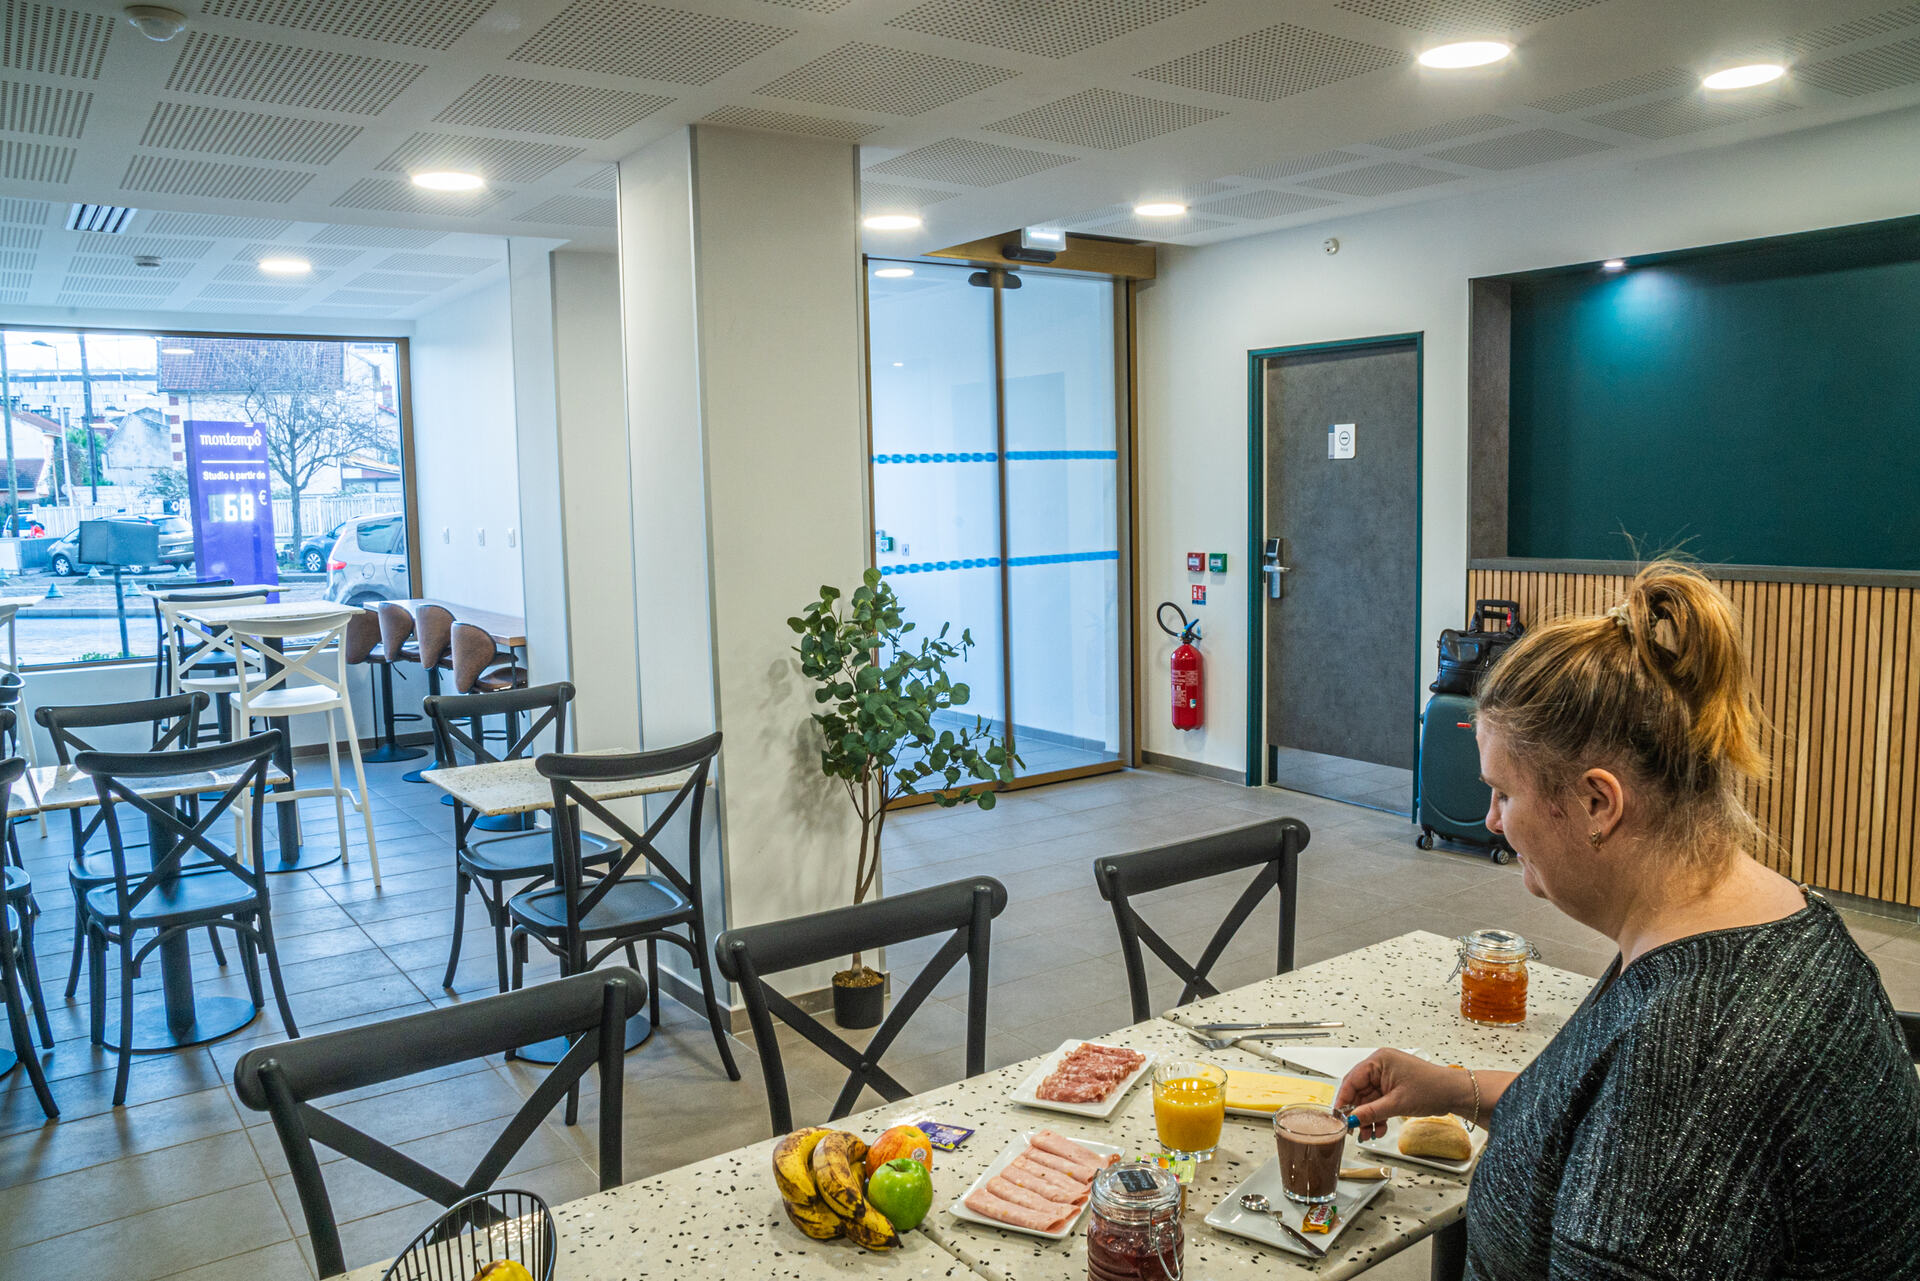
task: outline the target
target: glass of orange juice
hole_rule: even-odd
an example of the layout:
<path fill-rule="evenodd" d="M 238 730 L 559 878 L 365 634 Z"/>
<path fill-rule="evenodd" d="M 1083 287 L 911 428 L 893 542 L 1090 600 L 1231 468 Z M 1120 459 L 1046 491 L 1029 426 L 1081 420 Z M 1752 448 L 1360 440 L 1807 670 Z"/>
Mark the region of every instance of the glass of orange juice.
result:
<path fill-rule="evenodd" d="M 1173 1157 L 1198 1161 L 1210 1158 L 1219 1142 L 1224 1121 L 1226 1070 L 1208 1063 L 1186 1060 L 1169 1060 L 1156 1067 L 1152 1089 L 1157 1138 Z"/>

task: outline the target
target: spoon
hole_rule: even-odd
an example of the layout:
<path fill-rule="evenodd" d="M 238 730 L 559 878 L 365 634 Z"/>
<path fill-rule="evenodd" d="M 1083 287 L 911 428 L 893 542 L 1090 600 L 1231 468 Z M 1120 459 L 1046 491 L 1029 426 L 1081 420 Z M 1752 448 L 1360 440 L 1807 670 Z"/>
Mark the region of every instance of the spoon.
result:
<path fill-rule="evenodd" d="M 1284 1220 L 1282 1211 L 1274 1207 L 1267 1197 L 1258 1193 L 1246 1193 L 1241 1196 L 1239 1204 L 1246 1210 L 1270 1216 L 1277 1225 L 1314 1257 L 1321 1258 L 1325 1256 L 1325 1250 L 1308 1239 Z"/>

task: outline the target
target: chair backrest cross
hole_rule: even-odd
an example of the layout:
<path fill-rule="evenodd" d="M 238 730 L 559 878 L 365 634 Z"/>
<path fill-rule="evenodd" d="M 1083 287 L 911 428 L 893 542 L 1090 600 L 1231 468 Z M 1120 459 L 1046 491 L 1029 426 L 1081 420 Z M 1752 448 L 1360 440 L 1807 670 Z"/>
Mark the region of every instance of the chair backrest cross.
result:
<path fill-rule="evenodd" d="M 447 1207 L 491 1187 L 562 1096 L 569 1096 L 569 1125 L 580 1078 L 591 1065 L 599 1071 L 599 1178 L 602 1191 L 622 1183 L 624 1031 L 626 1020 L 645 1007 L 646 982 L 632 968 L 609 968 L 402 1018 L 249 1050 L 234 1067 L 234 1086 L 244 1105 L 270 1114 L 300 1197 L 320 1275 L 331 1276 L 346 1270 L 338 1230 L 314 1143 L 321 1144 Z M 508 1051 L 558 1035 L 570 1038 L 570 1047 L 464 1179 L 450 1178 L 315 1105 L 329 1096 Z"/>
<path fill-rule="evenodd" d="M 37 707 L 35 720 L 47 731 L 60 765 L 72 765 L 77 752 L 104 750 L 89 738 L 94 731 L 137 725 L 148 727 L 151 752 L 165 752 L 196 746 L 197 726 L 210 700 L 207 693 L 198 691 L 166 697 L 107 704 Z M 68 811 L 73 829 L 73 851 L 83 854 L 87 843 L 101 828 L 105 812 L 95 809 L 83 823 L 81 808 Z"/>
<path fill-rule="evenodd" d="M 246 715 L 249 705 L 276 689 L 291 688 L 296 676 L 326 690 L 343 705 L 348 698 L 344 637 L 350 622 L 364 611 L 352 606 L 320 607 L 311 612 L 272 618 L 236 620 L 228 628 L 238 651 L 250 658 L 237 689 L 242 716 Z M 282 642 L 297 637 L 305 642 L 300 648 L 288 649 Z M 333 671 L 330 675 L 325 668 L 330 657 Z"/>
<path fill-rule="evenodd" d="M 905 1099 L 912 1093 L 879 1065 L 882 1056 L 940 981 L 964 956 L 969 966 L 966 1055 L 966 1075 L 984 1072 L 991 920 L 1005 908 L 1008 892 L 997 879 L 979 876 L 816 914 L 725 931 L 715 942 L 715 958 L 722 976 L 740 985 L 761 1060 L 775 1134 L 794 1128 L 782 1059 L 772 1019 L 774 1015 L 850 1071 L 828 1119 L 838 1119 L 852 1112 L 863 1089 L 870 1087 L 890 1102 Z M 862 1049 L 848 1043 L 765 981 L 770 975 L 936 935 L 950 933 L 914 980 L 894 997 L 892 1009 Z"/>
<path fill-rule="evenodd" d="M 525 688 L 481 694 L 427 697 L 422 705 L 433 727 L 437 768 L 459 766 L 463 754 L 474 764 L 523 759 L 551 728 L 550 742 L 557 751 L 565 745 L 567 710 L 576 693 L 574 685 L 563 681 Z M 516 717 L 524 713 L 530 717 L 522 731 L 506 744 L 503 754 L 496 756 L 470 728 L 490 717 Z"/>
<path fill-rule="evenodd" d="M 1112 905 L 1120 937 L 1134 1019 L 1142 1022 L 1153 1016 L 1141 943 L 1184 981 L 1176 1006 L 1219 992 L 1207 977 L 1238 930 L 1269 892 L 1280 894 L 1276 974 L 1291 970 L 1294 964 L 1298 861 L 1311 836 L 1308 827 L 1297 819 L 1279 818 L 1131 853 L 1097 858 L 1093 870 L 1101 896 Z M 1134 896 L 1252 867 L 1256 874 L 1226 915 L 1195 963 L 1187 961 L 1139 915 L 1132 901 Z"/>
<path fill-rule="evenodd" d="M 229 590 L 221 588 L 188 590 L 156 597 L 155 604 L 163 619 L 168 640 L 169 679 L 167 692 L 176 693 L 186 688 L 184 681 L 212 675 L 225 675 L 236 657 L 224 626 L 205 622 L 185 613 L 190 609 L 215 605 L 234 607 L 266 604 L 266 592 L 259 588 L 242 587 Z"/>

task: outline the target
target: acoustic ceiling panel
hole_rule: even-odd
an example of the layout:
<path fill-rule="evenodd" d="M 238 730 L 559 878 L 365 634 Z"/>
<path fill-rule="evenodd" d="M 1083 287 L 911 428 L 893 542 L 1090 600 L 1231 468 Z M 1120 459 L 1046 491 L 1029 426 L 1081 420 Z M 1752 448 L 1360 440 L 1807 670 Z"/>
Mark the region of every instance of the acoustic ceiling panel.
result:
<path fill-rule="evenodd" d="M 37 257 L 30 246 L 26 248 L 0 250 L 0 270 L 11 271 L 31 271 L 37 263 Z"/>
<path fill-rule="evenodd" d="M 1357 197 L 1378 197 L 1461 180 L 1459 175 L 1397 162 L 1384 162 L 1301 182 L 1302 186 Z"/>
<path fill-rule="evenodd" d="M 1354 77 L 1402 65 L 1408 60 L 1406 53 L 1293 25 L 1281 23 L 1139 71 L 1139 77 L 1199 91 L 1262 102 L 1270 102 Z"/>
<path fill-rule="evenodd" d="M 1047 221 L 1068 229 L 1084 229 L 1113 221 L 1130 213 L 1131 206 L 1120 204 L 1115 204 Z"/>
<path fill-rule="evenodd" d="M 1652 100 L 1589 118 L 1590 123 L 1649 139 L 1659 140 L 1765 117 L 1797 109 L 1795 104 L 1775 96 L 1707 99 L 1697 94 L 1687 96 Z"/>
<path fill-rule="evenodd" d="M 950 199 L 962 193 L 927 188 L 863 181 L 861 185 L 861 200 L 863 212 L 870 213 L 911 211 Z"/>
<path fill-rule="evenodd" d="M 44 237 L 41 231 L 29 228 L 13 226 L 0 226 L 0 250 L 8 251 L 15 250 L 31 251 L 39 248 Z"/>
<path fill-rule="evenodd" d="M 99 13 L 85 13 L 55 6 L 11 0 L 0 7 L 0 65 L 10 70 L 97 80 L 101 71 L 115 19 Z"/>
<path fill-rule="evenodd" d="M 1207 231 L 1230 227 L 1235 224 L 1215 218 L 1198 217 L 1190 214 L 1180 218 L 1144 218 L 1130 214 L 1121 220 L 1089 229 L 1099 234 L 1148 240 L 1163 241 Z"/>
<path fill-rule="evenodd" d="M 326 166 L 362 133 L 361 126 L 168 102 L 157 103 L 139 142 L 146 146 L 178 151 L 206 153 L 312 166 Z"/>
<path fill-rule="evenodd" d="M 1409 150 L 1466 137 L 1513 125 L 1515 121 L 1496 115 L 1484 114 L 1398 133 L 1374 140 L 1371 145 L 1388 150 Z"/>
<path fill-rule="evenodd" d="M 1911 3 L 1816 30 L 1790 39 L 1787 45 L 1796 53 L 1806 53 L 1893 33 L 1914 26 L 1920 26 L 1920 3 Z"/>
<path fill-rule="evenodd" d="M 532 182 L 584 154 L 584 149 L 531 141 L 416 132 L 376 166 L 376 170 L 405 173 L 427 170 L 452 170 L 476 172 L 491 181 Z"/>
<path fill-rule="evenodd" d="M 1554 114 L 1582 112 L 1645 95 L 1692 87 L 1696 78 L 1688 71 L 1675 67 L 1666 67 L 1653 70 L 1603 84 L 1537 100 L 1527 104 L 1537 110 Z"/>
<path fill-rule="evenodd" d="M 1115 150 L 1224 116 L 1225 112 L 1188 104 L 1093 88 L 985 126 L 991 131 L 1073 146 L 1105 150 Z"/>
<path fill-rule="evenodd" d="M 80 138 L 93 100 L 92 92 L 13 81 L 0 81 L 0 130 L 56 138 Z"/>
<path fill-rule="evenodd" d="M 340 268 L 355 262 L 364 252 L 358 248 L 268 243 L 255 243 L 247 246 L 233 255 L 237 261 L 257 271 L 257 264 L 261 259 L 277 257 L 305 259 L 315 267 Z"/>
<path fill-rule="evenodd" d="M 42 226 L 49 222 L 54 208 L 49 202 L 8 197 L 0 199 L 0 223 L 13 225 Z"/>
<path fill-rule="evenodd" d="M 745 106 L 729 105 L 702 116 L 702 122 L 768 131 L 792 133 L 856 141 L 880 130 L 881 125 Z M 605 190 L 613 190 L 610 179 Z"/>
<path fill-rule="evenodd" d="M 1368 158 L 1362 154 L 1336 149 L 1317 152 L 1245 170 L 1244 176 L 1261 181 L 1279 181 L 1336 167 L 1343 164 L 1355 163 Z"/>
<path fill-rule="evenodd" d="M 1612 149 L 1612 144 L 1549 129 L 1542 128 L 1462 144 L 1428 153 L 1429 158 L 1472 167 L 1501 171 L 1517 169 L 1576 157 Z"/>
<path fill-rule="evenodd" d="M 332 304 L 359 304 L 371 306 L 398 307 L 412 306 L 420 301 L 424 295 L 407 292 L 403 293 L 397 292 L 345 289 L 340 289 L 327 296 L 325 301 Z"/>
<path fill-rule="evenodd" d="M 495 189 L 464 193 L 442 193 L 421 189 L 408 182 L 366 177 L 331 202 L 331 207 L 364 209 L 461 217 L 471 217 L 491 209 L 510 193 Z"/>
<path fill-rule="evenodd" d="M 312 244 L 356 245 L 377 248 L 398 248 L 415 249 L 427 247 L 445 238 L 445 232 L 407 228 L 390 228 L 348 225 L 332 225 L 309 238 Z"/>
<path fill-rule="evenodd" d="M 630 3 L 626 0 L 576 0 L 509 55 L 513 61 L 686 85 L 706 84 L 768 50 L 795 33 L 790 29 L 682 10 Z"/>
<path fill-rule="evenodd" d="M 325 281 L 334 274 L 330 271 L 317 269 L 297 277 L 297 285 L 276 285 L 264 278 L 257 264 L 237 263 L 223 268 L 214 275 L 214 281 L 229 284 L 267 285 L 278 288 L 296 287 L 300 289 L 306 289 Z"/>
<path fill-rule="evenodd" d="M 130 258 L 145 255 L 157 256 L 165 260 L 176 258 L 199 259 L 212 249 L 214 241 L 206 239 L 181 239 L 134 235 L 110 237 L 98 236 L 84 236 L 77 241 L 80 246 L 92 248 L 94 252 L 110 252 Z"/>
<path fill-rule="evenodd" d="M 1278 218 L 1336 205 L 1337 201 L 1290 192 L 1256 190 L 1209 201 L 1197 207 L 1201 213 L 1257 220 Z"/>
<path fill-rule="evenodd" d="M 791 8 L 823 13 L 835 12 L 847 4 L 852 0 L 762 0 L 766 3 Z"/>
<path fill-rule="evenodd" d="M 1795 76 L 1803 82 L 1844 97 L 1856 97 L 1920 83 L 1920 36 L 1844 54 L 1796 69 Z"/>
<path fill-rule="evenodd" d="M 853 41 L 759 88 L 758 94 L 796 101 L 915 116 L 951 103 L 1017 76 L 1017 72 L 999 67 Z"/>
<path fill-rule="evenodd" d="M 617 167 L 608 164 L 574 185 L 577 189 L 610 193 L 616 191 L 617 181 Z"/>
<path fill-rule="evenodd" d="M 153 155 L 135 155 L 130 161 L 120 182 L 120 190 L 223 199 L 283 203 L 297 195 L 313 177 L 311 173 Z"/>
<path fill-rule="evenodd" d="M 290 225 L 287 221 L 162 211 L 148 213 L 138 229 L 144 234 L 158 236 L 201 236 L 219 238 L 273 239 L 284 235 Z"/>
<path fill-rule="evenodd" d="M 81 292 L 97 290 L 120 296 L 151 299 L 168 297 L 178 286 L 177 282 L 168 279 L 149 277 L 103 280 L 88 276 L 69 273 L 62 283 L 63 292 Z"/>
<path fill-rule="evenodd" d="M 480 80 L 434 118 L 435 122 L 518 132 L 596 139 L 610 139 L 660 108 L 673 104 L 674 98 L 600 87 L 519 77 L 489 75 Z"/>
<path fill-rule="evenodd" d="M 588 195 L 559 195 L 513 217 L 515 222 L 546 223 L 575 226 L 614 226 L 617 204 L 614 200 Z"/>
<path fill-rule="evenodd" d="M 419 293 L 423 295 L 437 292 L 460 282 L 461 276 L 439 276 L 384 272 L 365 272 L 346 283 L 355 288 Z"/>
<path fill-rule="evenodd" d="M 203 288 L 197 296 L 200 300 L 215 300 L 288 303 L 299 300 L 307 291 L 307 286 L 291 286 L 254 283 L 214 283 Z"/>
<path fill-rule="evenodd" d="M 75 148 L 5 140 L 0 142 L 0 176 L 17 181 L 63 184 L 68 181 L 77 153 Z"/>
<path fill-rule="evenodd" d="M 1077 157 L 981 142 L 963 138 L 949 138 L 907 152 L 870 167 L 864 172 L 875 175 L 924 179 L 977 187 L 995 186 L 1058 166 L 1074 163 Z"/>
<path fill-rule="evenodd" d="M 1335 8 L 1398 26 L 1434 34 L 1470 33 L 1477 35 L 1507 32 L 1606 2 L 1608 0 L 1339 0 Z"/>
<path fill-rule="evenodd" d="M 103 254 L 76 254 L 67 264 L 68 276 L 135 277 L 143 279 L 176 280 L 192 271 L 198 262 L 197 258 L 163 259 L 157 266 L 147 267 L 137 265 L 131 255 Z"/>
<path fill-rule="evenodd" d="M 1009 3 L 1005 0 L 930 0 L 887 22 L 889 26 L 975 44 L 1053 58 L 1063 58 L 1108 40 L 1199 7 L 1206 0 L 1070 0 L 1042 5 Z"/>
<path fill-rule="evenodd" d="M 202 0 L 201 11 L 211 15 L 337 36 L 437 50 L 447 50 L 491 6 L 492 0 Z"/>
<path fill-rule="evenodd" d="M 501 259 L 470 255 L 454 255 L 403 253 L 388 256 L 374 265 L 379 270 L 464 276 L 476 273 L 497 264 Z"/>
<path fill-rule="evenodd" d="M 165 87 L 173 92 L 236 99 L 353 115 L 376 115 L 385 110 L 425 69 L 425 65 L 197 32 L 190 32 Z"/>

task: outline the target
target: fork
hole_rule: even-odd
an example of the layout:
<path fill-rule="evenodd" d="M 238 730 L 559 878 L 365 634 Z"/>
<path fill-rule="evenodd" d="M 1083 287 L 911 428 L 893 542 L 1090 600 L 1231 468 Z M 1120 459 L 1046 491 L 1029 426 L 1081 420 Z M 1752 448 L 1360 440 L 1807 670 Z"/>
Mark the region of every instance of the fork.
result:
<path fill-rule="evenodd" d="M 1189 1036 L 1211 1052 L 1233 1047 L 1241 1042 L 1318 1038 L 1331 1036 L 1329 1031 L 1299 1031 L 1250 1033 L 1214 1038 L 1208 1038 L 1190 1030 Z"/>

